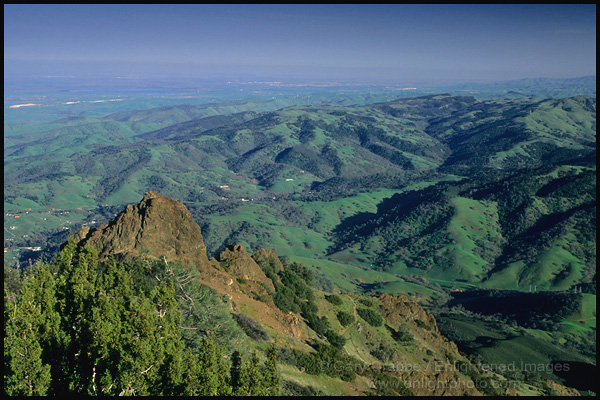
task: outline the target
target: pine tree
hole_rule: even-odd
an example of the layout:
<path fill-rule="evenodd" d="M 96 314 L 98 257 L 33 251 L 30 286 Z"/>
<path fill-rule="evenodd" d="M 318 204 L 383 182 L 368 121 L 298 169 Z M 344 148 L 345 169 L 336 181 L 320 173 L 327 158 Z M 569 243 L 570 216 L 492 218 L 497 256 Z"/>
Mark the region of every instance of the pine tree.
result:
<path fill-rule="evenodd" d="M 39 328 L 39 339 L 42 346 L 42 358 L 44 363 L 50 365 L 53 382 L 48 394 L 56 394 L 56 388 L 61 386 L 64 381 L 64 376 L 63 371 L 65 363 L 64 357 L 65 349 L 69 346 L 70 340 L 69 335 L 65 332 L 63 319 L 61 314 L 64 307 L 64 303 L 61 296 L 61 289 L 65 280 L 60 275 L 56 277 L 50 271 L 51 266 L 43 264 L 36 270 L 35 279 L 35 302 L 39 305 L 42 316 L 41 322 Z"/>
<path fill-rule="evenodd" d="M 216 369 L 219 378 L 217 394 L 219 396 L 229 396 L 232 394 L 231 383 L 229 373 L 229 364 L 225 358 L 225 347 L 223 342 L 219 341 L 216 345 L 217 360 Z"/>
<path fill-rule="evenodd" d="M 201 391 L 201 384 L 198 378 L 201 374 L 201 368 L 197 356 L 190 351 L 187 351 L 183 357 L 182 372 L 182 379 L 179 393 L 186 396 L 199 396 Z"/>
<path fill-rule="evenodd" d="M 36 299 L 39 295 L 39 279 L 33 278 L 26 281 L 22 288 L 20 297 L 17 303 L 9 305 L 8 319 L 5 323 L 4 352 L 5 368 L 5 393 L 9 395 L 46 395 L 50 389 L 51 381 L 50 365 L 43 362 L 43 348 L 40 342 L 40 331 L 44 326 L 42 308 Z"/>
<path fill-rule="evenodd" d="M 69 382 L 68 391 L 74 393 L 86 394 L 92 367 L 88 347 L 92 339 L 89 326 L 93 318 L 92 312 L 97 278 L 96 268 L 97 264 L 97 253 L 92 247 L 85 247 L 78 252 L 74 251 L 73 255 L 69 258 L 70 262 L 62 272 L 65 278 L 62 290 L 63 304 L 63 329 L 69 337 L 64 362 L 67 367 L 67 381 Z"/>
<path fill-rule="evenodd" d="M 170 281 L 165 280 L 147 296 L 142 293 L 138 293 L 130 300 L 126 306 L 127 313 L 123 316 L 124 326 L 121 332 L 121 349 L 122 353 L 118 361 L 118 375 L 117 386 L 120 390 L 119 394 L 152 395 L 167 395 L 174 394 L 181 383 L 182 354 L 184 345 L 180 335 L 179 326 L 181 318 L 177 302 L 174 297 L 174 290 Z"/>
<path fill-rule="evenodd" d="M 200 368 L 200 374 L 197 379 L 200 381 L 200 395 L 209 396 L 229 394 L 227 388 L 230 386 L 227 378 L 227 367 L 225 361 L 222 347 L 215 341 L 214 334 L 209 333 L 205 338 L 200 349 L 200 353 L 198 357 Z"/>
<path fill-rule="evenodd" d="M 273 342 L 267 351 L 265 364 L 265 368 L 263 372 L 265 390 L 267 395 L 275 396 L 279 396 L 280 386 L 280 378 L 277 365 L 278 350 Z"/>
<path fill-rule="evenodd" d="M 53 265 L 40 267 L 34 275 L 25 280 L 19 296 L 11 303 L 5 304 L 4 341 L 5 393 L 13 395 L 62 395 L 77 394 L 100 395 L 146 395 L 161 396 L 186 395 L 275 395 L 279 393 L 279 377 L 277 373 L 275 346 L 269 349 L 266 364 L 262 367 L 256 351 L 246 363 L 239 351 L 233 353 L 231 365 L 225 360 L 223 344 L 211 333 L 200 344 L 186 350 L 181 331 L 181 307 L 176 296 L 173 281 L 166 276 L 153 286 L 136 287 L 132 272 L 112 260 L 99 267 L 96 252 L 90 248 L 78 249 L 69 241 Z"/>
<path fill-rule="evenodd" d="M 260 361 L 257 354 L 256 350 L 254 350 L 251 355 L 250 361 L 247 367 L 248 394 L 250 396 L 265 396 L 266 394 L 262 375 L 260 365 Z"/>
<path fill-rule="evenodd" d="M 231 365 L 230 370 L 232 394 L 235 396 L 245 396 L 249 394 L 248 379 L 247 372 L 245 368 L 243 358 L 241 353 L 239 350 L 235 350 L 231 357 Z"/>
<path fill-rule="evenodd" d="M 117 390 L 120 371 L 120 364 L 127 353 L 125 337 L 127 328 L 125 316 L 129 311 L 129 301 L 134 297 L 133 282 L 129 273 L 111 260 L 106 271 L 97 282 L 96 297 L 92 310 L 92 318 L 89 327 L 91 331 L 91 340 L 88 345 L 89 351 L 93 353 L 91 377 L 88 393 L 100 395 L 118 394 Z"/>
<path fill-rule="evenodd" d="M 159 384 L 157 387 L 159 395 L 168 395 L 175 394 L 174 389 L 180 385 L 183 357 L 184 343 L 181 334 L 181 313 L 178 302 L 175 297 L 175 289 L 171 280 L 165 279 L 150 293 L 150 298 L 155 308 L 154 312 L 159 317 L 156 321 L 157 326 L 154 332 L 157 344 L 154 349 L 155 354 L 159 353 L 160 355 L 155 373 L 155 379 Z"/>

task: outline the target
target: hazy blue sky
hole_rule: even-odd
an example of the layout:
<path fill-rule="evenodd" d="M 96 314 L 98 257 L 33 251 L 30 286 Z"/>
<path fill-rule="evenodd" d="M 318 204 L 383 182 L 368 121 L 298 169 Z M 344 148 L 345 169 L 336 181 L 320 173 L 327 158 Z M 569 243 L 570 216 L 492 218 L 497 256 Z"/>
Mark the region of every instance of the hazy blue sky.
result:
<path fill-rule="evenodd" d="M 5 75 L 16 71 L 40 74 L 83 75 L 87 74 L 144 75 L 150 74 L 202 76 L 221 73 L 235 75 L 251 74 L 268 78 L 304 77 L 317 79 L 356 78 L 363 79 L 412 80 L 425 79 L 471 81 L 550 77 L 575 77 L 596 74 L 596 5 L 4 5 L 4 57 Z"/>

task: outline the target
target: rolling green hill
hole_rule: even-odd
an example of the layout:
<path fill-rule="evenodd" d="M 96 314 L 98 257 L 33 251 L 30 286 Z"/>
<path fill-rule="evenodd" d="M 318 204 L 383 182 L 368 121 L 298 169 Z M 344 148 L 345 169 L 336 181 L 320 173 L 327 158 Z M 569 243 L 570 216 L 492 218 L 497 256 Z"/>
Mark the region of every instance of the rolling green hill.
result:
<path fill-rule="evenodd" d="M 479 283 L 487 287 L 524 288 L 534 283 L 541 288 L 561 290 L 595 281 L 595 158 L 595 99 L 586 97 L 540 100 L 523 98 L 482 101 L 472 97 L 441 94 L 356 106 L 292 106 L 275 111 L 257 112 L 275 105 L 268 102 L 249 112 L 258 102 L 199 106 L 172 106 L 136 112 L 119 112 L 100 119 L 72 119 L 51 123 L 24 139 L 15 131 L 5 157 L 5 205 L 16 212 L 26 205 L 33 210 L 80 209 L 81 219 L 91 212 L 102 214 L 100 206 L 118 206 L 135 201 L 146 190 L 156 190 L 186 203 L 210 235 L 209 252 L 221 251 L 233 238 L 240 238 L 251 250 L 271 243 L 279 254 L 320 259 L 401 275 L 424 275 L 437 280 Z"/>
<path fill-rule="evenodd" d="M 589 378 L 595 370 L 589 345 L 593 328 L 585 321 L 577 334 L 562 331 L 561 319 L 567 318 L 571 329 L 594 315 L 595 296 L 573 292 L 526 292 L 483 289 L 450 293 L 422 279 L 401 278 L 396 282 L 407 294 L 412 286 L 446 298 L 433 307 L 439 317 L 404 295 L 395 296 L 388 293 L 359 293 L 340 286 L 325 291 L 317 289 L 330 279 L 341 280 L 322 268 L 313 269 L 263 248 L 250 254 L 239 244 L 230 245 L 215 257 L 207 258 L 203 232 L 182 203 L 149 191 L 137 205 L 128 205 L 109 223 L 92 230 L 84 228 L 64 244 L 58 257 L 21 273 L 5 266 L 5 391 L 9 394 L 37 394 L 82 393 L 166 395 L 192 394 L 329 395 L 537 395 L 596 391 Z M 573 367 L 578 372 L 563 376 L 563 366 Z"/>
<path fill-rule="evenodd" d="M 323 317 L 345 341 L 345 354 L 373 365 L 396 351 L 417 364 L 443 359 L 443 352 L 426 340 L 406 346 L 400 325 L 377 326 L 376 318 L 355 294 L 381 296 L 404 295 L 434 312 L 442 334 L 456 342 L 472 363 L 549 365 L 558 362 L 582 363 L 587 374 L 594 369 L 596 316 L 596 97 L 579 96 L 556 99 L 544 99 L 515 95 L 491 99 L 439 94 L 377 102 L 349 94 L 322 104 L 323 97 L 257 99 L 197 105 L 174 105 L 132 110 L 120 106 L 107 115 L 77 116 L 36 124 L 5 124 L 4 190 L 5 265 L 27 265 L 41 255 L 50 260 L 63 242 L 83 225 L 93 227 L 109 221 L 123 208 L 151 190 L 183 202 L 201 228 L 209 257 L 217 257 L 233 243 L 241 243 L 250 254 L 261 248 L 273 249 L 287 265 L 299 263 L 312 270 L 319 315 L 309 323 L 316 338 Z M 350 384 L 337 376 L 306 373 L 304 363 L 316 359 L 289 352 L 282 365 L 287 393 L 368 393 L 368 375 L 362 375 Z M 504 375 L 530 385 L 521 387 L 519 394 L 551 393 L 543 379 L 569 381 L 574 378 L 544 371 L 540 374 Z M 416 321 L 409 327 L 414 337 L 435 338 Z M 257 311 L 248 306 L 244 311 L 258 318 Z M 340 304 L 330 301 L 334 292 L 339 294 Z M 332 349 L 315 344 L 316 353 Z M 541 82 L 521 82 L 524 88 Z M 357 323 L 344 326 L 351 316 Z"/>

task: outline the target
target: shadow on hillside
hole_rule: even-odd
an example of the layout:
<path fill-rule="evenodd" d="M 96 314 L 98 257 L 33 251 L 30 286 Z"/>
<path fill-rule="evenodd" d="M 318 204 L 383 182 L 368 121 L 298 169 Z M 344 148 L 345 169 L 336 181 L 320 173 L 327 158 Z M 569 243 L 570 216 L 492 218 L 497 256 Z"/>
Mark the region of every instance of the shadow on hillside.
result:
<path fill-rule="evenodd" d="M 597 367 L 594 365 L 586 363 L 573 361 L 552 361 L 551 364 L 555 375 L 565 380 L 564 385 L 574 388 L 581 391 L 591 391 L 597 393 Z"/>

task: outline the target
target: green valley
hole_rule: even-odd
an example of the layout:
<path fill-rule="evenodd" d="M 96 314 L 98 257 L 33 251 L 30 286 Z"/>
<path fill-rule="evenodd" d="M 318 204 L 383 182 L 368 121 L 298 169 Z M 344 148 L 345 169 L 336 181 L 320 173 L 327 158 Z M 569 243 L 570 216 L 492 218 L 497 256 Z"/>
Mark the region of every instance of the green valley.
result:
<path fill-rule="evenodd" d="M 288 272 L 258 263 L 270 279 L 253 288 L 251 299 L 304 316 L 306 341 L 294 344 L 280 355 L 280 370 L 285 372 L 285 394 L 410 394 L 404 385 L 390 392 L 367 382 L 396 378 L 379 373 L 310 373 L 321 353 L 357 365 L 442 362 L 467 368 L 452 376 L 480 383 L 487 379 L 514 379 L 524 384 L 518 394 L 551 394 L 554 390 L 548 379 L 587 393 L 596 389 L 556 370 L 528 371 L 521 369 L 507 373 L 482 373 L 481 365 L 555 365 L 564 361 L 590 375 L 595 371 L 596 293 L 596 106 L 595 89 L 584 81 L 518 81 L 499 87 L 486 86 L 431 88 L 403 91 L 396 87 L 287 87 L 248 85 L 256 94 L 245 98 L 230 88 L 218 87 L 196 96 L 191 92 L 131 96 L 93 106 L 97 93 L 82 94 L 72 109 L 66 110 L 66 93 L 56 94 L 56 102 L 37 109 L 5 109 L 4 200 L 5 281 L 16 265 L 23 272 L 40 260 L 52 260 L 65 242 L 84 226 L 92 229 L 110 221 L 129 204 L 138 202 L 145 192 L 156 192 L 183 203 L 201 229 L 207 256 L 217 271 L 230 274 L 228 262 L 220 259 L 232 244 L 241 244 L 250 255 L 261 249 L 274 250 Z M 397 305 L 389 296 L 404 296 L 428 310 L 426 315 L 411 309 L 409 325 L 392 320 Z M 234 331 L 241 342 L 260 330 L 252 322 L 261 312 L 249 305 L 238 324 L 249 332 Z M 447 354 L 443 335 L 458 345 L 457 353 Z M 242 290 L 248 278 L 234 276 Z M 256 340 L 261 354 L 267 355 L 267 346 Z M 311 291 L 296 282 L 301 275 Z M 295 300 L 283 306 L 284 296 Z M 479 92 L 464 96 L 465 89 Z"/>

